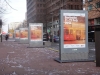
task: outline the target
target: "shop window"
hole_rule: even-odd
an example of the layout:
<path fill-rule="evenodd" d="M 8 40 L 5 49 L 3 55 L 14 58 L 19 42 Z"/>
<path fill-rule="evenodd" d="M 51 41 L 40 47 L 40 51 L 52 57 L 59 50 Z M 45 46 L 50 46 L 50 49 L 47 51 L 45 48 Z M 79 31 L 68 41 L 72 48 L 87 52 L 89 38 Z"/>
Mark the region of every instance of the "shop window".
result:
<path fill-rule="evenodd" d="M 97 24 L 100 24 L 100 18 L 97 18 L 96 20 Z"/>

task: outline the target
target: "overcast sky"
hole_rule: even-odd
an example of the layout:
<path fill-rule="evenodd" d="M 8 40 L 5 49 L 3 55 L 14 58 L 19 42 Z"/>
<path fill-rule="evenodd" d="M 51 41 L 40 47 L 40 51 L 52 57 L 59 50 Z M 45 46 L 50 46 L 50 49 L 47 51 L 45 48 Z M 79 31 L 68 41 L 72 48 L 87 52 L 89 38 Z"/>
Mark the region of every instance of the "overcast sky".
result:
<path fill-rule="evenodd" d="M 4 14 L 4 17 L 3 17 L 5 21 L 5 24 L 6 26 L 3 26 L 3 30 L 5 30 L 7 33 L 8 25 L 9 23 L 11 23 L 11 22 L 20 22 L 23 21 L 25 19 L 25 13 L 26 13 L 26 0 L 6 0 L 12 8 L 11 8 L 6 4 L 5 0 L 1 0 L 4 1 L 5 5 L 7 5 L 6 8 L 7 9 L 7 13 L 9 13 L 9 14 Z M 16 10 L 13 10 L 12 8 L 16 9 Z M 84 2 L 85 0 L 83 0 Z M 16 10 L 18 10 L 16 11 Z"/>
<path fill-rule="evenodd" d="M 4 14 L 4 17 L 3 17 L 5 21 L 5 24 L 6 26 L 3 26 L 3 29 L 7 31 L 8 24 L 12 22 L 22 22 L 25 19 L 25 13 L 26 13 L 26 0 L 6 0 L 9 4 L 11 7 L 8 6 L 7 4 L 6 9 L 7 9 L 7 12 L 8 14 Z M 12 8 L 14 8 L 13 10 Z M 15 11 L 14 9 L 16 9 Z M 6 3 L 6 2 L 5 3 Z M 12 7 L 12 8 L 11 7 Z"/>

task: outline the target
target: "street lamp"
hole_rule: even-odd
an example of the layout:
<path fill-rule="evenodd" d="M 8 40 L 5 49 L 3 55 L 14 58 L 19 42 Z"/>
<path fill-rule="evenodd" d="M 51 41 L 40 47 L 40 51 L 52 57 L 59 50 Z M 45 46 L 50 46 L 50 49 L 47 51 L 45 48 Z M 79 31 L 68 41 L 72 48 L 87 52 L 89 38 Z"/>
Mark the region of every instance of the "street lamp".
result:
<path fill-rule="evenodd" d="M 49 13 L 52 15 L 52 44 L 54 42 L 53 37 L 54 34 L 53 33 L 54 29 L 53 31 L 53 13 Z"/>
<path fill-rule="evenodd" d="M 0 29 L 1 39 L 1 43 L 2 41 L 2 20 L 0 18 Z"/>

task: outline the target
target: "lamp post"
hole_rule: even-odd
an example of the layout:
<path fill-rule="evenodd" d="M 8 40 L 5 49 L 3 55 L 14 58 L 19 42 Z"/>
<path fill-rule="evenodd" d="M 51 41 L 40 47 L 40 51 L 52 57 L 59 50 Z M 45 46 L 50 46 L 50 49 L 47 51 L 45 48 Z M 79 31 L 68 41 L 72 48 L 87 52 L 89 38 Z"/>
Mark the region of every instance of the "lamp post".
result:
<path fill-rule="evenodd" d="M 0 18 L 0 29 L 1 39 L 1 43 L 2 41 L 2 20 Z"/>
<path fill-rule="evenodd" d="M 52 43 L 54 43 L 53 36 L 54 35 L 53 32 L 54 31 L 53 28 L 53 13 L 49 13 L 52 15 Z"/>

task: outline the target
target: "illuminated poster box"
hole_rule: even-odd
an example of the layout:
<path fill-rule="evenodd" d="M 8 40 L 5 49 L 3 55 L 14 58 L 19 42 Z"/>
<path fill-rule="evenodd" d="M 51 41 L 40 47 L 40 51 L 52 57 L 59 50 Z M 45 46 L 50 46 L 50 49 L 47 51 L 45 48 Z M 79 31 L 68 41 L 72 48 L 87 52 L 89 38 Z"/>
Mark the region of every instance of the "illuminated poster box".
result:
<path fill-rule="evenodd" d="M 29 23 L 29 47 L 43 47 L 43 23 Z"/>
<path fill-rule="evenodd" d="M 20 28 L 20 43 L 22 43 L 27 44 L 28 42 L 28 28 Z"/>
<path fill-rule="evenodd" d="M 20 31 L 20 38 L 23 39 L 28 39 L 28 28 L 21 28 Z"/>
<path fill-rule="evenodd" d="M 64 48 L 85 48 L 85 32 L 86 34 L 85 29 L 85 13 L 63 13 L 64 21 L 63 25 L 64 23 L 64 29 L 63 27 L 64 31 Z"/>
<path fill-rule="evenodd" d="M 30 26 L 31 30 L 30 33 L 31 31 L 31 41 L 42 41 L 42 34 L 43 36 L 42 31 L 42 26 L 40 25 L 33 25 L 35 26 Z"/>
<path fill-rule="evenodd" d="M 65 62 L 80 61 L 90 61 L 88 58 L 88 51 L 89 53 L 88 46 L 88 12 L 83 10 L 61 10 L 60 13 L 60 23 L 59 21 L 60 25 L 59 23 L 60 27 L 59 25 L 60 35 L 59 50 L 59 58 L 55 59 L 56 61 L 61 62 Z"/>
<path fill-rule="evenodd" d="M 18 38 L 19 40 L 20 34 L 19 30 L 15 30 L 15 37 L 17 40 Z"/>
<path fill-rule="evenodd" d="M 13 33 L 9 33 L 9 38 L 13 38 Z"/>

